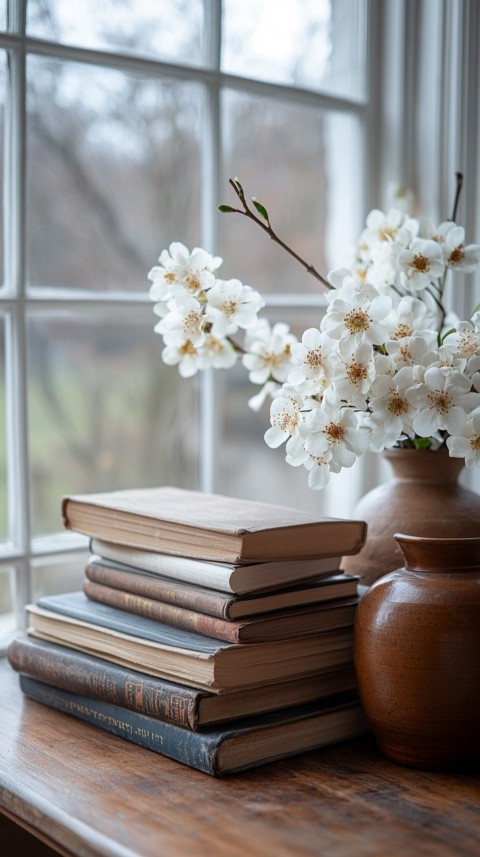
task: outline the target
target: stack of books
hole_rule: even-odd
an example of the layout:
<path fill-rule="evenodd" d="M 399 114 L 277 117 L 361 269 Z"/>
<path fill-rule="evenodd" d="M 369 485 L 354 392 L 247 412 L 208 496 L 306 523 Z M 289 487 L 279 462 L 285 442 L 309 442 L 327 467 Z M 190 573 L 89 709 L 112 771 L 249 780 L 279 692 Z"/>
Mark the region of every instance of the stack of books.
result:
<path fill-rule="evenodd" d="M 341 573 L 341 557 L 361 550 L 366 534 L 365 522 L 319 518 L 283 507 L 173 488 L 164 487 L 65 497 L 62 505 L 65 526 L 91 537 L 91 555 L 85 570 L 84 591 L 43 597 L 28 607 L 28 634 L 13 641 L 7 653 L 11 664 L 20 674 L 21 687 L 26 695 L 201 771 L 218 776 L 353 737 L 366 729 L 356 692 L 352 659 L 353 623 L 357 600 L 357 578 Z"/>

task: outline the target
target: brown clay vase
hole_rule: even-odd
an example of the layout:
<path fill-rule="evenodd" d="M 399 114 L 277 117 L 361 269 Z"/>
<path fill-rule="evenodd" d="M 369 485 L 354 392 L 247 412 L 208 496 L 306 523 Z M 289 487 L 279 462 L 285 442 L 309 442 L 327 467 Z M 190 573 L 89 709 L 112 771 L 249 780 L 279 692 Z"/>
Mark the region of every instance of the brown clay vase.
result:
<path fill-rule="evenodd" d="M 343 558 L 343 568 L 349 574 L 359 575 L 362 586 L 368 586 L 381 576 L 401 566 L 403 562 L 400 550 L 394 539 L 395 531 L 423 537 L 447 537 L 460 538 L 480 536 L 480 495 L 460 485 L 457 480 L 464 466 L 464 459 L 450 458 L 446 448 L 437 451 L 394 448 L 385 452 L 384 456 L 392 468 L 394 479 L 375 488 L 364 496 L 357 505 L 351 517 L 367 521 L 368 531 L 366 544 L 358 555 Z"/>
<path fill-rule="evenodd" d="M 367 718 L 381 751 L 393 761 L 412 767 L 451 770 L 472 766 L 480 767 L 480 538 L 464 539 L 434 539 L 397 535 L 396 539 L 404 555 L 405 567 L 390 573 L 373 584 L 361 599 L 356 612 L 354 654 L 359 695 Z"/>

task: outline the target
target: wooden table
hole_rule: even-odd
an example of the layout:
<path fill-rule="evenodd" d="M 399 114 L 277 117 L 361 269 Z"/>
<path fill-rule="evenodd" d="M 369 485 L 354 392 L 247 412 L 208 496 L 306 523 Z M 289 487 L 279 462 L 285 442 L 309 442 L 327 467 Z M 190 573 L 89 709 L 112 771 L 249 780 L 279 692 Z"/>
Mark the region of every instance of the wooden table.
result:
<path fill-rule="evenodd" d="M 390 763 L 381 756 L 368 736 L 218 781 L 25 698 L 18 689 L 18 677 L 4 661 L 0 665 L 0 687 L 2 700 L 0 754 L 0 849 L 6 857 L 31 857 L 55 853 L 35 842 L 42 840 L 58 853 L 78 857 L 185 857 L 346 857 L 370 855 L 385 857 L 457 857 L 480 854 L 480 783 L 477 775 L 440 775 L 406 769 Z M 35 839 L 3 851 L 6 834 L 24 836 L 17 823 L 35 835 Z"/>

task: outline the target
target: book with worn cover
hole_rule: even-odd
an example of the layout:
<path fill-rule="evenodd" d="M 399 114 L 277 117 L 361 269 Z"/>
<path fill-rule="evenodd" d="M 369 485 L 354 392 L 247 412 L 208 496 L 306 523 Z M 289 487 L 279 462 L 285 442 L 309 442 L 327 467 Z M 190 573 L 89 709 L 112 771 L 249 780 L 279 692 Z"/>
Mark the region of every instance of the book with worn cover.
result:
<path fill-rule="evenodd" d="M 232 644 L 196 633 L 190 632 L 89 600 L 82 591 L 40 598 L 36 605 L 28 605 L 29 631 L 31 635 L 92 654 L 134 669 L 184 684 L 217 691 L 266 684 L 272 684 L 334 668 L 350 665 L 352 661 L 353 628 L 341 628 L 293 639 L 247 644 Z"/>
<path fill-rule="evenodd" d="M 221 728 L 212 728 L 203 732 L 190 731 L 127 709 L 83 696 L 40 682 L 25 675 L 20 675 L 20 687 L 27 697 L 126 739 L 133 743 L 213 776 L 221 776 L 348 739 L 366 731 L 366 722 L 356 694 L 345 694 L 295 708 L 238 721 Z"/>
<path fill-rule="evenodd" d="M 293 638 L 337 628 L 352 626 L 355 614 L 358 598 L 313 605 L 290 610 L 284 610 L 248 619 L 233 621 L 215 618 L 202 613 L 96 583 L 86 580 L 83 584 L 83 590 L 89 599 L 185 630 L 233 643 L 248 643 Z"/>
<path fill-rule="evenodd" d="M 141 571 L 201 587 L 240 596 L 285 587 L 338 573 L 341 561 L 341 556 L 299 560 L 283 560 L 242 565 L 201 560 L 189 557 L 133 548 L 125 545 L 114 544 L 97 539 L 91 539 L 92 554 L 99 556 L 103 563 L 108 562 L 115 563 L 126 571 Z"/>
<path fill-rule="evenodd" d="M 352 598 L 357 594 L 358 577 L 346 575 L 342 573 L 330 575 L 280 590 L 263 591 L 243 596 L 237 596 L 221 591 L 195 585 L 144 571 L 93 555 L 87 564 L 85 570 L 86 577 L 93 582 L 132 593 L 225 620 L 237 620 L 288 608 L 301 607 L 333 600 Z"/>
<path fill-rule="evenodd" d="M 164 486 L 157 488 L 135 489 L 85 495 L 72 495 L 62 498 L 62 513 L 66 527 L 92 537 L 137 548 L 203 559 L 244 564 L 273 560 L 301 559 L 352 554 L 359 551 L 366 538 L 366 522 L 328 518 L 319 518 L 306 512 L 270 504 Z M 273 579 L 269 585 L 277 586 L 278 582 Z"/>
<path fill-rule="evenodd" d="M 209 725 L 303 704 L 355 689 L 356 684 L 353 666 L 277 684 L 216 694 L 156 678 L 59 645 L 23 635 L 11 642 L 7 652 L 8 660 L 15 671 L 86 697 L 102 700 L 188 729 L 197 730 Z"/>

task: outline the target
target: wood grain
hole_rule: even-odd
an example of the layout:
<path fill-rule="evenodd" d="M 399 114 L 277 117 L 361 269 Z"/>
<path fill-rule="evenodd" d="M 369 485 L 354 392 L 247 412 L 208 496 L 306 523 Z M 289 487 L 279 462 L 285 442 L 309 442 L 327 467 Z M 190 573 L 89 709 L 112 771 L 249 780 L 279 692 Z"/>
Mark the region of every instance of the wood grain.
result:
<path fill-rule="evenodd" d="M 0 666 L 0 686 L 3 699 L 0 750 L 0 807 L 76 857 L 175 857 L 189 853 L 199 857 L 310 857 L 326 854 L 330 857 L 383 857 L 394 852 L 396 857 L 465 857 L 480 854 L 480 784 L 476 775 L 439 775 L 399 767 L 381 756 L 369 736 L 218 781 L 22 697 L 18 687 L 18 677 L 5 661 Z"/>

